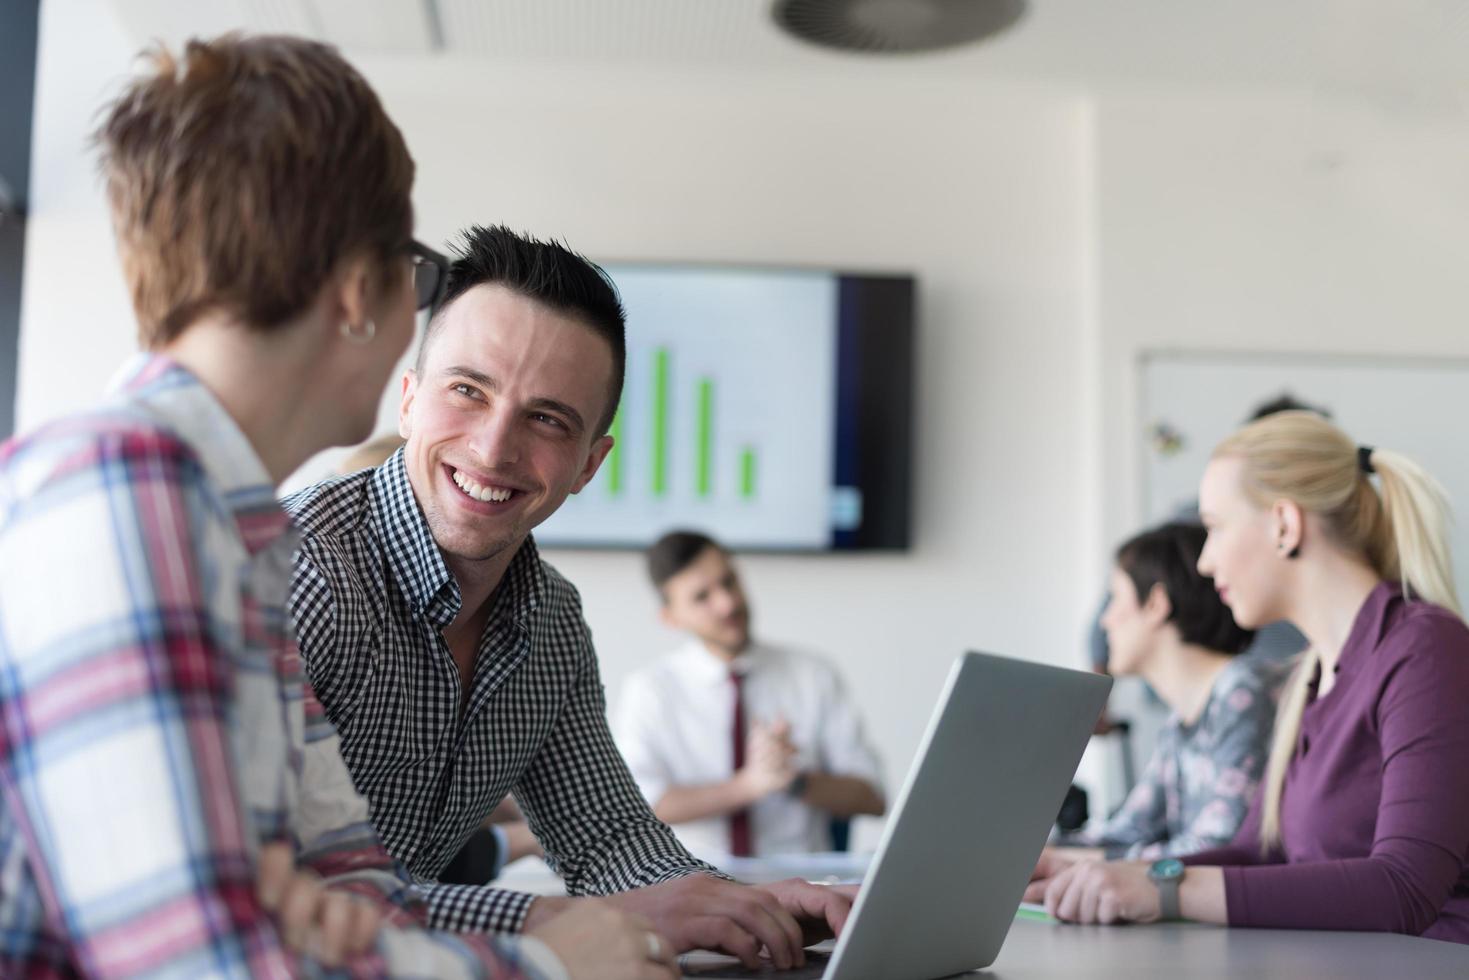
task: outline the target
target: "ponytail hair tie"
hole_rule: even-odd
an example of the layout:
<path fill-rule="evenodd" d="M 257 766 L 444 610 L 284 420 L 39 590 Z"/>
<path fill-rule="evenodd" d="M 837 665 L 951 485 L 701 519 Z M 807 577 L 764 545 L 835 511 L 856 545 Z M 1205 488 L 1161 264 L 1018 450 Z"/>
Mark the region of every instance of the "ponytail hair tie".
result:
<path fill-rule="evenodd" d="M 1376 472 L 1371 460 L 1374 448 L 1369 446 L 1359 446 L 1357 451 L 1359 468 L 1362 473 L 1370 475 Z"/>

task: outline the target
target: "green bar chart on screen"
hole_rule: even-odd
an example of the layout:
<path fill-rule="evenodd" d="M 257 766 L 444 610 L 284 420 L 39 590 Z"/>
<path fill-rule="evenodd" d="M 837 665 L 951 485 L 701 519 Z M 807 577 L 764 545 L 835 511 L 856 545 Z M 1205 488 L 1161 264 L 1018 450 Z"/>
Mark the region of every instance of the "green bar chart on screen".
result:
<path fill-rule="evenodd" d="M 664 497 L 675 491 L 673 467 L 681 465 L 674 435 L 680 428 L 674 415 L 678 381 L 675 354 L 664 346 L 652 351 L 649 389 L 645 403 L 650 406 L 648 453 L 648 492 L 655 497 Z M 716 425 L 719 385 L 713 376 L 700 376 L 693 381 L 691 402 L 694 415 L 687 463 L 691 468 L 689 486 L 697 499 L 709 499 L 719 496 Z M 604 488 L 607 496 L 618 497 L 628 490 L 625 469 L 629 448 L 625 444 L 627 406 L 625 402 L 618 406 L 609 431 L 614 443 L 604 463 Z M 743 500 L 753 500 L 756 496 L 757 449 L 752 445 L 742 445 L 732 461 L 731 479 L 725 493 Z"/>
<path fill-rule="evenodd" d="M 753 447 L 745 447 L 740 453 L 740 496 L 744 499 L 749 500 L 754 499 L 756 492 L 757 464 L 756 452 Z"/>
<path fill-rule="evenodd" d="M 707 378 L 701 378 L 698 382 L 695 482 L 696 495 L 705 499 L 711 494 L 713 465 L 712 450 L 712 435 L 714 386 L 713 381 Z"/>
<path fill-rule="evenodd" d="M 669 353 L 666 348 L 658 348 L 655 352 L 654 373 L 653 377 L 651 463 L 651 491 L 656 496 L 664 496 L 668 490 L 668 437 Z"/>
<path fill-rule="evenodd" d="M 731 273 L 718 270 L 687 270 L 673 278 L 659 269 L 618 269 L 614 276 L 626 310 L 626 351 L 620 397 L 608 431 L 613 441 L 594 479 L 536 531 L 538 542 L 571 546 L 644 546 L 671 528 L 697 528 L 737 543 L 820 548 L 829 542 L 834 445 L 836 285 L 830 274 L 805 272 Z"/>
<path fill-rule="evenodd" d="M 613 445 L 605 462 L 607 474 L 606 487 L 609 495 L 616 496 L 622 492 L 623 477 L 622 466 L 623 419 L 624 409 L 620 404 L 614 415 L 609 432 L 613 439 Z"/>

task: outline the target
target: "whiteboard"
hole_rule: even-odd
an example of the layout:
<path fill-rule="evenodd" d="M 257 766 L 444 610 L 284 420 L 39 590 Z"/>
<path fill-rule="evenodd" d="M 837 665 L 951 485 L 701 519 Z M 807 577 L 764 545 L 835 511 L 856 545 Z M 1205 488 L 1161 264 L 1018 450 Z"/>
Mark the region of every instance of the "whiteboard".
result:
<path fill-rule="evenodd" d="M 1469 594 L 1469 539 L 1465 530 L 1469 493 L 1469 361 L 1449 359 L 1272 354 L 1148 352 L 1142 357 L 1139 435 L 1143 442 L 1143 511 L 1150 524 L 1165 520 L 1197 500 L 1199 478 L 1215 444 L 1244 422 L 1257 405 L 1285 394 L 1331 411 L 1333 421 L 1360 443 L 1404 453 L 1424 466 L 1445 486 L 1454 515 L 1452 547 L 1460 602 Z"/>

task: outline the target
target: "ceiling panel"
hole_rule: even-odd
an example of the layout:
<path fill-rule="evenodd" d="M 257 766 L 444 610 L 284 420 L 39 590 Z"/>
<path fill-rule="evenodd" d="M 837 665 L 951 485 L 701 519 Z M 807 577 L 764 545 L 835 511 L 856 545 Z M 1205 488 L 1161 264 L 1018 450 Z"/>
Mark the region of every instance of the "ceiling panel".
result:
<path fill-rule="evenodd" d="M 360 0 L 268 0 L 274 3 L 295 3 L 312 9 L 320 25 L 323 36 L 346 51 L 367 51 L 406 55 L 429 55 L 437 48 L 432 4 L 424 0 L 395 0 L 391 2 L 364 3 Z"/>
<path fill-rule="evenodd" d="M 529 3 L 522 0 L 435 0 L 443 23 L 445 47 L 451 54 L 502 59 L 566 59 L 677 61 L 763 61 L 787 55 L 795 43 L 780 36 L 766 14 L 767 4 L 761 0 L 630 0 L 587 2 L 580 0 L 550 0 L 544 3 Z"/>
<path fill-rule="evenodd" d="M 1443 89 L 1469 85 L 1469 2 L 1458 0 L 1030 0 L 1030 11 L 1011 32 L 969 47 L 923 55 L 883 56 L 878 60 L 928 75 L 1051 81 L 1089 85 L 1139 81 L 1321 86 L 1400 97 L 1441 98 Z M 137 37 L 174 39 L 233 28 L 296 32 L 323 37 L 348 51 L 463 60 L 700 65 L 808 70 L 876 64 L 859 56 L 830 53 L 784 36 L 769 19 L 770 0 L 213 0 L 186 4 L 168 0 L 111 0 Z"/>

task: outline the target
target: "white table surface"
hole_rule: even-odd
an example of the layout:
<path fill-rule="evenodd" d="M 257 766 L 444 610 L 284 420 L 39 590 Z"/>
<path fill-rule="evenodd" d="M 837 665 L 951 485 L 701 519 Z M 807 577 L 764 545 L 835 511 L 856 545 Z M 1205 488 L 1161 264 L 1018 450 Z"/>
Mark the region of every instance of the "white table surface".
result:
<path fill-rule="evenodd" d="M 1017 918 L 996 961 L 989 969 L 965 975 L 1010 980 L 1033 980 L 1076 977 L 1109 980 L 1264 978 L 1340 980 L 1433 980 L 1453 978 L 1469 980 L 1469 946 L 1391 934 L 1238 929 L 1192 924 L 1102 927 L 1065 925 Z M 565 894 L 560 882 L 543 863 L 526 861 L 511 865 L 496 885 L 543 894 Z M 819 869 L 821 878 L 844 877 L 857 872 L 865 858 L 819 855 L 800 859 L 806 870 Z M 776 880 L 798 870 L 778 861 L 728 869 L 749 880 Z M 692 953 L 683 958 L 684 963 L 708 965 L 736 962 L 713 953 Z M 906 928 L 922 928 L 917 921 Z"/>

